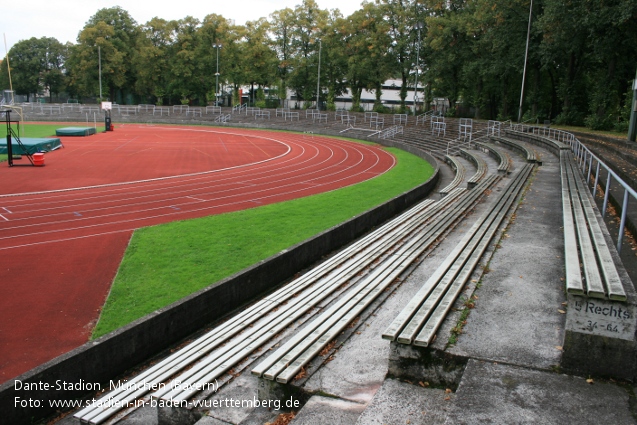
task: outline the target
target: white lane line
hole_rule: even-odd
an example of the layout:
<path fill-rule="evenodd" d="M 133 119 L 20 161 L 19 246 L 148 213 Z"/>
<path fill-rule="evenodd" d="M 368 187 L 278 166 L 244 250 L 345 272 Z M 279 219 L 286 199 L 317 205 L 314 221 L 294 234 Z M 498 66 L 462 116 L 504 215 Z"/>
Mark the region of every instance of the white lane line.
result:
<path fill-rule="evenodd" d="M 188 198 L 201 202 L 206 202 L 206 200 L 202 199 L 192 196 L 185 196 Z"/>
<path fill-rule="evenodd" d="M 11 214 L 12 212 L 8 209 L 6 207 L 2 207 L 7 213 Z"/>
<path fill-rule="evenodd" d="M 7 221 L 9 221 L 9 219 L 8 219 L 1 214 L 0 213 L 0 217 Z"/>

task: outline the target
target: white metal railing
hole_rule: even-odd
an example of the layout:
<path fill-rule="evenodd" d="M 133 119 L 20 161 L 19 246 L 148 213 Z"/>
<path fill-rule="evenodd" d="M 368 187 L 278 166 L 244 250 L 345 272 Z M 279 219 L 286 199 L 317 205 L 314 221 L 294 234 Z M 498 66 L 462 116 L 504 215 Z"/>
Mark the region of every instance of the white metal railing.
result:
<path fill-rule="evenodd" d="M 186 112 L 186 116 L 192 116 L 193 118 L 197 116 L 202 117 L 202 108 L 198 107 L 194 107 L 196 108 L 191 108 Z"/>
<path fill-rule="evenodd" d="M 140 111 L 148 112 L 152 111 L 154 112 L 156 106 L 152 104 L 139 104 L 138 107 Z"/>
<path fill-rule="evenodd" d="M 407 123 L 408 117 L 407 119 L 407 114 L 394 114 L 394 116 L 393 123 L 401 125 L 404 124 L 406 125 Z"/>
<path fill-rule="evenodd" d="M 421 124 L 423 124 L 428 121 L 432 121 L 431 120 L 433 116 L 438 116 L 436 111 L 431 110 L 433 111 L 428 111 L 424 113 L 417 116 L 416 121 L 416 125 L 423 123 Z"/>
<path fill-rule="evenodd" d="M 381 132 L 380 131 L 379 138 L 383 139 L 392 138 L 397 134 L 403 134 L 404 127 L 401 125 L 393 125 L 393 126 Z"/>
<path fill-rule="evenodd" d="M 173 109 L 172 110 L 173 114 L 176 113 L 181 113 L 188 112 L 189 109 L 189 105 L 173 105 Z"/>
<path fill-rule="evenodd" d="M 380 127 L 381 131 L 384 127 L 384 118 L 382 117 L 374 116 L 369 119 L 370 128 L 374 127 L 377 131 Z"/>
<path fill-rule="evenodd" d="M 313 114 L 313 121 L 317 121 L 317 119 L 319 123 L 323 122 L 327 123 L 328 119 L 328 114 L 326 113 L 315 113 L 317 114 Z"/>
<path fill-rule="evenodd" d="M 430 117 L 430 127 L 433 128 L 436 124 L 437 123 L 445 123 L 445 116 L 433 115 Z"/>
<path fill-rule="evenodd" d="M 220 115 L 215 119 L 215 122 L 220 123 L 225 123 L 229 122 L 231 118 L 231 114 L 222 115 L 224 114 Z"/>
<path fill-rule="evenodd" d="M 138 107 L 134 106 L 121 106 L 117 105 L 118 112 L 121 114 L 125 114 L 128 115 L 132 113 L 132 114 L 137 115 L 138 111 L 139 111 Z"/>
<path fill-rule="evenodd" d="M 286 113 L 288 113 L 290 112 L 290 108 L 277 108 L 275 111 L 276 115 L 275 115 L 276 117 L 280 116 L 285 117 Z"/>
<path fill-rule="evenodd" d="M 512 126 L 515 131 L 521 131 L 543 136 L 569 145 L 588 184 L 589 184 L 594 171 L 595 179 L 592 188 L 589 187 L 594 198 L 597 192 L 597 188 L 600 183 L 601 173 L 603 169 L 607 174 L 606 185 L 604 191 L 604 199 L 601 211 L 603 217 L 605 216 L 608 205 L 611 186 L 614 183 L 620 186 L 623 190 L 623 199 L 621 209 L 621 216 L 617 244 L 617 250 L 620 254 L 623 241 L 626 225 L 628 206 L 629 201 L 632 196 L 633 202 L 637 201 L 637 192 L 631 187 L 598 157 L 576 138 L 573 134 L 566 131 L 546 127 L 530 126 L 521 124 L 517 124 Z"/>
<path fill-rule="evenodd" d="M 432 122 L 431 132 L 433 135 L 435 131 L 438 137 L 442 131 L 444 137 L 445 135 L 446 137 L 446 123 L 443 121 L 434 121 L 436 122 Z"/>
<path fill-rule="evenodd" d="M 315 114 L 320 114 L 320 111 L 316 109 L 306 109 L 306 118 L 311 117 L 313 118 Z"/>
<path fill-rule="evenodd" d="M 452 148 L 456 149 L 456 154 L 458 149 L 465 147 L 469 148 L 473 144 L 479 141 L 488 137 L 489 133 L 488 129 L 483 129 L 474 133 L 475 137 L 468 140 L 464 136 L 460 136 L 453 140 L 447 141 L 447 147 L 445 152 L 439 150 L 435 150 L 431 151 L 432 155 L 435 152 L 439 152 L 442 154 L 450 155 L 455 153 L 451 153 Z"/>
<path fill-rule="evenodd" d="M 206 114 L 210 113 L 215 114 L 221 114 L 222 112 L 222 110 L 220 106 L 206 106 L 205 112 Z"/>
<path fill-rule="evenodd" d="M 153 114 L 154 116 L 157 112 L 161 116 L 165 115 L 164 114 L 164 113 L 168 116 L 170 116 L 170 112 L 171 108 L 167 106 L 166 107 L 160 106 L 158 106 L 153 109 Z"/>
<path fill-rule="evenodd" d="M 245 109 L 247 112 L 247 104 L 238 104 L 232 107 L 232 113 L 238 112 L 239 113 L 240 113 Z"/>
<path fill-rule="evenodd" d="M 41 104 L 40 106 L 40 110 L 42 113 L 47 112 L 52 115 L 56 111 L 59 115 L 61 112 L 61 106 L 59 105 L 49 105 Z"/>
<path fill-rule="evenodd" d="M 349 111 L 348 111 L 344 109 L 337 109 L 335 112 L 335 120 L 339 120 L 339 116 L 340 117 L 342 122 L 342 116 L 349 116 Z"/>
<path fill-rule="evenodd" d="M 488 122 L 487 131 L 487 135 L 500 136 L 501 134 L 501 127 L 502 123 L 500 121 L 490 120 Z"/>

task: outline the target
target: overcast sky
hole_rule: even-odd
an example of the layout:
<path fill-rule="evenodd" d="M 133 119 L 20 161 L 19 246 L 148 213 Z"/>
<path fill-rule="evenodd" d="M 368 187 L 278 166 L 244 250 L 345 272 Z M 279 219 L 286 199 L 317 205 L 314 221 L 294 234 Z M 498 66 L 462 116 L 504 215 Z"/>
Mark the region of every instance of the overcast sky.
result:
<path fill-rule="evenodd" d="M 0 8 L 0 31 L 6 38 L 6 47 L 9 51 L 12 45 L 19 41 L 31 38 L 52 37 L 63 43 L 77 41 L 77 36 L 87 22 L 99 9 L 118 6 L 129 12 L 138 24 L 143 24 L 155 17 L 171 20 L 177 20 L 188 16 L 192 16 L 201 20 L 208 14 L 215 13 L 223 16 L 228 19 L 234 19 L 236 24 L 241 25 L 248 21 L 256 20 L 262 17 L 268 18 L 272 12 L 286 8 L 295 8 L 303 0 L 193 0 L 175 1 L 163 0 L 157 1 L 137 0 L 7 0 Z M 362 0 L 316 0 L 320 8 L 329 10 L 338 8 L 344 16 L 348 16 L 360 8 Z M 5 57 L 4 37 L 1 41 L 0 57 Z"/>

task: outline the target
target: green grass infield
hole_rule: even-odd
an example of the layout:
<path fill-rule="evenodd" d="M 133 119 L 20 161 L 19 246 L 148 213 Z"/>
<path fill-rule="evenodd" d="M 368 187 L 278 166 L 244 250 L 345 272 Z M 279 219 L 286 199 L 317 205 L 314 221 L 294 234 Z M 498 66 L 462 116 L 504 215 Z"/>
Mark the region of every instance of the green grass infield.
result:
<path fill-rule="evenodd" d="M 426 181 L 433 173 L 433 167 L 422 159 L 398 149 L 387 148 L 397 159 L 397 165 L 381 176 L 358 184 L 333 191 L 294 200 L 231 213 L 169 223 L 135 231 L 121 264 L 92 337 L 97 338 L 218 281 L 376 206 Z"/>

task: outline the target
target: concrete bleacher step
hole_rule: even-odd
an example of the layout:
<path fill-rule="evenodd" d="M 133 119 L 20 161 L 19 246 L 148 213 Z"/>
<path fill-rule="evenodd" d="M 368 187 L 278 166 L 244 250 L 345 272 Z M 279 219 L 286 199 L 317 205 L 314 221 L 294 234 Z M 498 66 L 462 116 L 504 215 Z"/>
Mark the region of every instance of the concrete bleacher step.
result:
<path fill-rule="evenodd" d="M 628 404 L 630 403 L 628 393 L 617 386 L 603 382 L 588 383 L 585 377 L 577 377 L 497 363 L 470 360 L 454 397 L 450 400 L 444 424 L 449 425 L 464 423 L 492 423 L 495 417 L 498 423 L 573 424 L 597 424 L 602 423 L 625 424 L 634 424 L 635 420 L 629 413 Z"/>
<path fill-rule="evenodd" d="M 387 329 L 383 334 L 383 338 L 403 344 L 413 344 L 417 346 L 427 347 L 433 339 L 436 332 L 472 273 L 510 208 L 530 174 L 532 167 L 527 165 L 500 196 L 492 209 L 483 215 L 439 267 Z"/>
<path fill-rule="evenodd" d="M 445 232 L 449 230 L 454 222 L 481 196 L 482 192 L 492 185 L 498 179 L 492 175 L 480 187 L 466 193 L 462 202 L 438 218 L 430 229 L 420 235 L 416 235 L 402 247 L 395 252 L 376 269 L 340 298 L 338 302 L 325 311 L 302 330 L 251 371 L 255 375 L 284 384 L 290 382 L 300 370 L 356 317 L 371 304 L 379 293 L 384 290 L 411 264 Z"/>
<path fill-rule="evenodd" d="M 178 352 L 128 381 L 130 382 L 149 382 L 157 385 L 204 356 L 209 356 L 205 362 L 201 362 L 199 367 L 189 369 L 188 375 L 182 375 L 179 379 L 189 378 L 214 380 L 209 376 L 217 376 L 223 373 L 268 339 L 280 329 L 293 321 L 358 272 L 362 267 L 366 267 L 403 237 L 395 230 L 401 228 L 404 233 L 415 230 L 422 225 L 421 221 L 454 200 L 462 191 L 458 191 L 456 195 L 432 206 L 432 201 L 426 200 L 378 229 L 375 233 L 360 240 L 285 287 L 245 310 L 237 317 L 225 324 L 216 328 Z M 330 272 L 330 280 L 305 294 L 304 303 L 295 303 L 294 310 L 287 309 L 286 314 L 277 313 L 271 318 L 267 318 L 260 324 L 256 322 L 264 316 L 256 313 L 265 313 L 276 309 L 316 279 L 327 277 Z M 75 416 L 94 423 L 101 423 L 119 411 L 118 406 L 102 411 L 88 408 L 78 412 Z M 123 389 L 106 394 L 104 399 L 110 399 L 129 402 L 151 392 L 145 387 L 129 390 Z M 239 332 L 243 332 L 240 341 L 211 357 L 214 350 Z M 174 394 L 168 388 L 154 393 L 154 397 L 160 397 L 167 393 Z M 192 394 L 183 392 L 180 396 L 187 397 Z M 412 221 L 405 221 L 409 216 Z"/>

